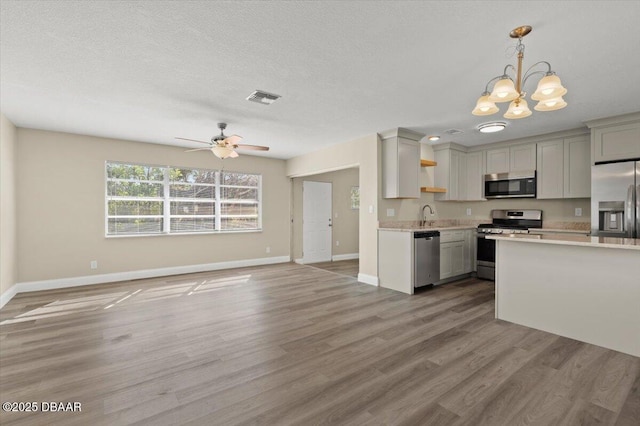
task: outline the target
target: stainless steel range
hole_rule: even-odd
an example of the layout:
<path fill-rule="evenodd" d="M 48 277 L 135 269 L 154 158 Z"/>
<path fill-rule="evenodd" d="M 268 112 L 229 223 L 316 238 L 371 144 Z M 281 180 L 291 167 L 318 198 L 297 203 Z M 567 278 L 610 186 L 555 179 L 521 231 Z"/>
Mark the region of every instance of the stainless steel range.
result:
<path fill-rule="evenodd" d="M 495 240 L 486 239 L 486 236 L 492 234 L 513 234 L 528 233 L 530 228 L 542 228 L 542 210 L 492 210 L 492 223 L 479 225 L 477 231 L 477 274 L 478 278 L 490 280 L 495 280 Z"/>

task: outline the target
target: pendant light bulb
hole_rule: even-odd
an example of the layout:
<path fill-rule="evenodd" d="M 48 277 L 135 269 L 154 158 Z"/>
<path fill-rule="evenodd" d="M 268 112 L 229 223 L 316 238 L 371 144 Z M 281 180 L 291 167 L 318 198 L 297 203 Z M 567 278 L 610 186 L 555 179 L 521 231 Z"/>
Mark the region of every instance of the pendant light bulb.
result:
<path fill-rule="evenodd" d="M 489 101 L 496 102 L 506 102 L 511 101 L 518 98 L 520 95 L 516 90 L 514 83 L 509 77 L 505 75 L 505 76 L 496 82 L 492 91 L 488 98 Z"/>
<path fill-rule="evenodd" d="M 472 112 L 473 115 L 480 116 L 490 115 L 495 113 L 499 111 L 499 109 L 494 102 L 489 100 L 489 92 L 484 92 L 478 100 L 476 106 Z"/>

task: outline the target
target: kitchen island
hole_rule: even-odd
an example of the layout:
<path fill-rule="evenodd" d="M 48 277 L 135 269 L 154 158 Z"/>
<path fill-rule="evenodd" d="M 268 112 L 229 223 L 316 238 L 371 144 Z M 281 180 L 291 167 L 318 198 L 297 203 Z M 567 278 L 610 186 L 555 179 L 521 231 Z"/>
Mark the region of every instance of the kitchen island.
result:
<path fill-rule="evenodd" d="M 496 240 L 496 318 L 538 329 L 640 357 L 640 239 L 607 238 L 572 235 L 542 235 L 518 234 L 513 236 L 487 236 Z"/>

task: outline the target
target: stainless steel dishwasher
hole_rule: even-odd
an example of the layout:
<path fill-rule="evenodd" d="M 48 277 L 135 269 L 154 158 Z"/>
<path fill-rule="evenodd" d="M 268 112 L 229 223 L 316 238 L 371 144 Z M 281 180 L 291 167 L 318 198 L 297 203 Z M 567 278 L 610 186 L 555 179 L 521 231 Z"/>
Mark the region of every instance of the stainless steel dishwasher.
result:
<path fill-rule="evenodd" d="M 414 233 L 414 282 L 413 284 L 415 288 L 430 285 L 440 280 L 440 231 L 419 231 Z"/>

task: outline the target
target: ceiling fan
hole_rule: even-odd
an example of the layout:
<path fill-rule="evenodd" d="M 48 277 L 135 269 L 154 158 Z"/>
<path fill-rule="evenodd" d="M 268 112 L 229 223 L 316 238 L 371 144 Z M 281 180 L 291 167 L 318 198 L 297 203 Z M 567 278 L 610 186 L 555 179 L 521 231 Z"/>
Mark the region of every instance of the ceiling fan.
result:
<path fill-rule="evenodd" d="M 229 136 L 223 135 L 227 125 L 226 123 L 218 123 L 218 127 L 220 130 L 220 135 L 213 136 L 210 142 L 177 137 L 176 139 L 207 144 L 209 145 L 209 147 L 192 149 L 184 152 L 189 152 L 203 150 L 211 150 L 213 154 L 222 159 L 229 158 L 235 158 L 239 156 L 235 149 L 257 150 L 262 151 L 268 151 L 270 147 L 244 144 L 238 144 L 242 139 L 242 137 L 238 135 L 233 135 Z"/>

